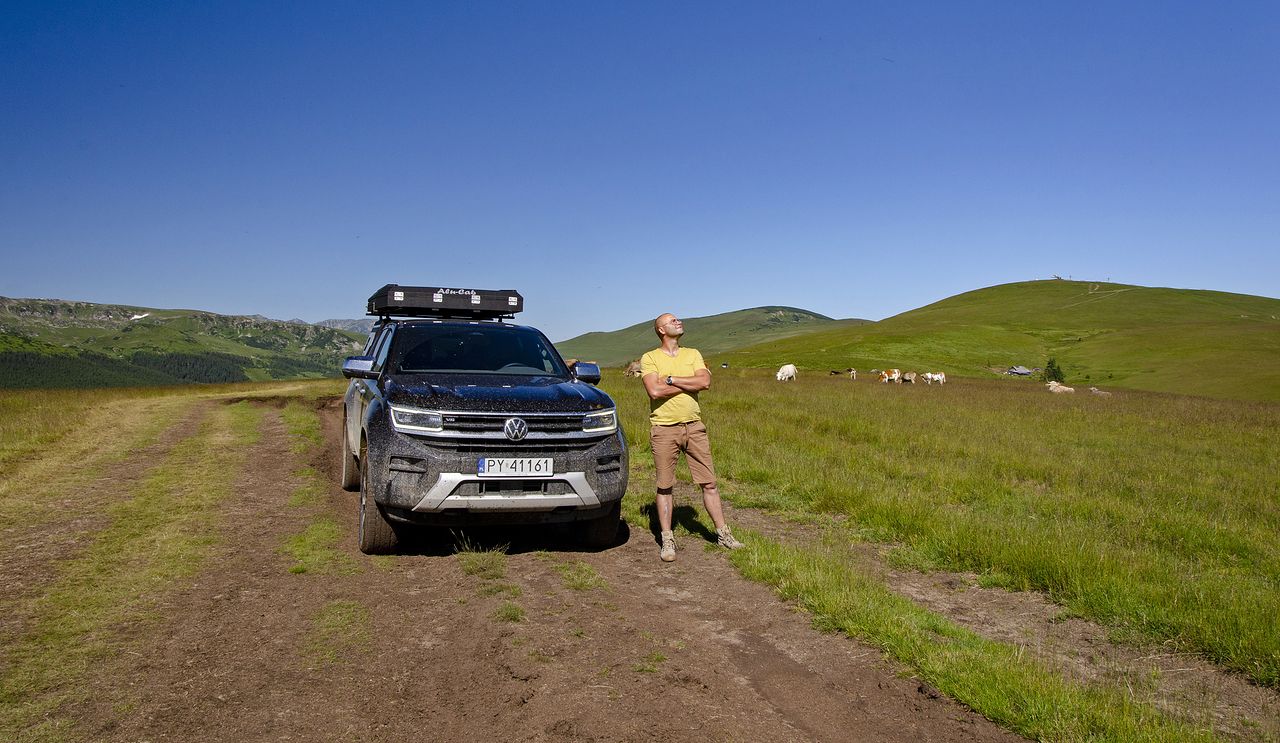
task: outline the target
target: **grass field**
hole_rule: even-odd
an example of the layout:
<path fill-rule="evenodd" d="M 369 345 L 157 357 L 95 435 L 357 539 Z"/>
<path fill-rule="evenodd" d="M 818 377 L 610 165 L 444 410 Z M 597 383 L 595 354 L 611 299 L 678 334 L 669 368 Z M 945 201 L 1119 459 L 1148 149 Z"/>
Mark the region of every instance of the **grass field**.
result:
<path fill-rule="evenodd" d="M 1200 653 L 1271 688 L 1280 688 L 1280 602 L 1280 406 L 1141 393 L 1119 393 L 1113 398 L 1051 396 L 1040 387 L 995 381 L 912 387 L 825 377 L 780 385 L 765 371 L 717 372 L 713 389 L 702 396 L 719 469 L 734 503 L 800 515 L 847 516 L 847 539 L 896 544 L 894 559 L 901 564 L 979 573 L 985 585 L 1044 592 L 1073 612 L 1114 628 L 1117 634 Z M 647 453 L 647 404 L 640 383 L 611 375 L 604 386 L 617 398 L 636 461 Z"/>
<path fill-rule="evenodd" d="M 851 367 L 861 370 L 892 368 L 986 378 L 1013 365 L 1042 368 L 1049 357 L 1055 357 L 1071 383 L 1180 393 L 1232 399 L 1280 401 L 1280 300 L 1220 292 L 1142 287 L 1107 283 L 1053 280 L 1007 284 L 964 293 L 872 324 L 828 329 L 743 347 L 723 354 L 703 354 L 713 366 L 728 360 L 732 366 L 773 367 L 792 362 L 810 374 Z M 685 340 L 691 347 L 700 347 L 701 338 L 690 329 Z"/>
<path fill-rule="evenodd" d="M 994 380 L 911 387 L 812 375 L 781 385 L 765 370 L 719 370 L 703 402 L 725 494 L 734 506 L 827 525 L 825 542 L 788 545 L 742 530 L 749 547 L 729 556 L 743 575 L 771 585 L 825 629 L 843 632 L 883 649 L 918 677 L 1011 730 L 1042 740 L 1214 740 L 1211 720 L 1172 718 L 1137 700 L 1121 683 L 1083 683 L 1025 655 L 1018 646 L 990 640 L 912 602 L 850 560 L 849 543 L 884 545 L 897 566 L 977 572 L 983 585 L 1044 592 L 1069 613 L 1100 622 L 1118 639 L 1198 653 L 1273 690 L 1280 685 L 1280 458 L 1280 405 L 1119 391 L 1111 398 L 1051 396 L 1039 386 Z M 30 619 L 30 632 L 6 648 L 0 671 L 0 731 L 33 730 L 32 739 L 75 739 L 61 727 L 38 727 L 95 659 L 118 650 L 107 629 L 149 615 L 153 593 L 196 568 L 210 546 L 203 526 L 226 494 L 262 418 L 262 407 L 237 404 L 198 407 L 203 401 L 290 397 L 279 414 L 293 453 L 313 451 L 323 442 L 316 406 L 302 401 L 341 395 L 343 380 L 0 395 L 0 527 L 38 523 L 68 494 L 163 437 L 174 421 L 190 417 L 189 432 L 160 460 L 148 463 L 85 546 L 38 596 L 1 606 Z M 298 580 L 325 583 L 352 573 L 351 559 L 336 546 L 350 524 L 317 514 L 279 545 Z M 645 396 L 639 383 L 614 372 L 602 384 L 618 403 L 632 455 L 633 482 L 624 509 L 634 525 L 648 525 L 641 509 L 651 501 Z M 317 615 L 308 652 L 326 659 L 344 636 L 361 637 L 368 616 L 337 599 Z M 314 469 L 300 468 L 285 495 L 292 509 L 314 508 L 325 486 Z M 502 582 L 509 566 L 501 552 L 463 553 L 462 572 Z M 559 575 L 566 589 L 587 590 L 601 579 L 584 566 L 565 564 Z M 495 617 L 514 624 L 526 619 L 519 606 L 509 603 Z"/>

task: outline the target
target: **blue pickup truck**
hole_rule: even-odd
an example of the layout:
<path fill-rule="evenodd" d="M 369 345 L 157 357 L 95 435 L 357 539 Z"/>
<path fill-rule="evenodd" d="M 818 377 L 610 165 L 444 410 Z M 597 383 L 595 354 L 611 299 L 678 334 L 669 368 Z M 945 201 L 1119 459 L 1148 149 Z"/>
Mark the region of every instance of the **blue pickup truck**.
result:
<path fill-rule="evenodd" d="M 587 545 L 608 546 L 617 539 L 621 502 L 628 480 L 628 454 L 613 400 L 595 386 L 600 380 L 599 366 L 582 362 L 568 367 L 542 332 L 508 322 L 524 305 L 519 292 L 386 285 L 369 299 L 369 313 L 378 317 L 362 355 L 346 358 L 341 372 L 351 380 L 345 395 L 342 443 L 342 486 L 359 493 L 358 540 L 361 551 L 373 555 L 396 551 L 405 532 L 417 525 L 452 526 L 508 525 L 576 522 Z"/>

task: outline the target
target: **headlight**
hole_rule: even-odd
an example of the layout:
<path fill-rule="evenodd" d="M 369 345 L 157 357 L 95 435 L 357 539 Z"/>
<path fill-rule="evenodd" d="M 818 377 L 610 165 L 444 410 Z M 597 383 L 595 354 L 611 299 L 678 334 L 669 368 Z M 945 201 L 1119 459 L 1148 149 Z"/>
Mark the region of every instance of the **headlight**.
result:
<path fill-rule="evenodd" d="M 443 431 L 443 418 L 441 413 L 391 405 L 393 427 L 398 431 L 405 433 L 438 432 Z"/>
<path fill-rule="evenodd" d="M 610 409 L 585 415 L 583 421 L 583 432 L 598 433 L 611 432 L 617 429 L 616 409 Z"/>

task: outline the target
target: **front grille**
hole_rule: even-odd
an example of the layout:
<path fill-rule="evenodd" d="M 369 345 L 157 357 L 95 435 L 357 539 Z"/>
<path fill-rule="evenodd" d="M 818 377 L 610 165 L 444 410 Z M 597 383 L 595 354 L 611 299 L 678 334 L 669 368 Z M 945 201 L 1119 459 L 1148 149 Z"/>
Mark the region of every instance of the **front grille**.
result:
<path fill-rule="evenodd" d="M 560 480 L 505 480 L 461 482 L 450 495 L 460 496 L 503 495 L 531 495 L 535 494 L 552 495 L 566 495 L 575 492 L 567 482 Z"/>
<path fill-rule="evenodd" d="M 517 414 L 469 414 L 447 413 L 443 417 L 445 431 L 461 433 L 476 433 L 501 432 L 506 421 L 514 417 L 521 417 L 528 425 L 530 433 L 543 433 L 556 434 L 570 432 L 581 432 L 583 425 L 583 413 L 569 414 L 535 415 L 524 416 Z"/>

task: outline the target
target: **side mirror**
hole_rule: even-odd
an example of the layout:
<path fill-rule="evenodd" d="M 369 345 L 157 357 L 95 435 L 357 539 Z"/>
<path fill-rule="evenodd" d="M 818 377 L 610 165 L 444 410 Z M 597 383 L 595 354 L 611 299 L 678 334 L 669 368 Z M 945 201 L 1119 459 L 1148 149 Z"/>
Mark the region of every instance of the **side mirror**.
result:
<path fill-rule="evenodd" d="M 571 367 L 575 377 L 579 380 L 592 384 L 598 384 L 601 379 L 601 373 L 599 365 L 595 363 L 579 361 Z"/>
<path fill-rule="evenodd" d="M 372 356 L 352 356 L 344 360 L 342 367 L 342 373 L 345 378 L 354 378 L 377 379 L 378 373 L 372 371 L 372 367 L 374 360 Z"/>

